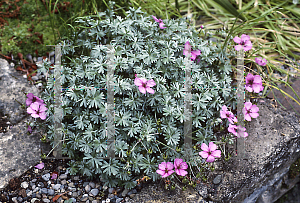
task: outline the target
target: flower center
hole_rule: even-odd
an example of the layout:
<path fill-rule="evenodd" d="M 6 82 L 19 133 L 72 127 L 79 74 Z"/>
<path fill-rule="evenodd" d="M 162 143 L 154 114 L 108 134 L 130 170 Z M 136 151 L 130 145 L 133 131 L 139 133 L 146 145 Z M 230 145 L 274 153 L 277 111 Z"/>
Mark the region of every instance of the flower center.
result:
<path fill-rule="evenodd" d="M 253 85 L 253 82 L 255 81 L 251 80 L 248 80 L 248 84 Z"/>
<path fill-rule="evenodd" d="M 145 89 L 146 87 L 146 83 L 143 83 L 142 85 Z"/>

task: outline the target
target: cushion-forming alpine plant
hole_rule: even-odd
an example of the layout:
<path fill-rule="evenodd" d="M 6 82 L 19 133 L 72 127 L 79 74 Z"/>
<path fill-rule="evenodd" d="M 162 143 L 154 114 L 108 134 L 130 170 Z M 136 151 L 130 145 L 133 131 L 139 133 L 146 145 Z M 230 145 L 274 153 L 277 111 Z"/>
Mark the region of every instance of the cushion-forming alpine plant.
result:
<path fill-rule="evenodd" d="M 186 170 L 189 166 L 182 159 L 176 158 L 174 162 L 174 166 L 171 162 L 163 162 L 159 164 L 159 168 L 156 172 L 164 178 L 169 176 L 174 172 L 173 168 L 175 167 L 175 171 L 177 175 L 184 176 L 188 173 Z M 46 108 L 43 100 L 35 96 L 31 93 L 27 94 L 28 99 L 26 100 L 26 104 L 31 107 L 28 109 L 28 113 L 31 113 L 32 117 L 36 118 L 39 117 L 43 120 L 45 120 L 45 114 Z M 225 105 L 222 107 L 222 111 L 220 111 L 221 118 L 227 118 L 230 123 L 229 126 L 228 131 L 239 137 L 243 136 L 246 137 L 249 135 L 245 132 L 246 129 L 240 126 L 230 125 L 237 121 L 232 112 L 228 111 L 227 107 Z M 206 162 L 214 162 L 216 158 L 221 158 L 221 151 L 217 150 L 217 146 L 212 142 L 210 142 L 208 147 L 205 143 L 202 143 L 201 148 L 203 151 L 198 154 L 203 158 L 207 158 Z M 153 79 L 147 81 L 146 79 L 137 77 L 137 74 L 135 74 L 135 79 L 134 84 L 138 86 L 141 93 L 146 94 L 146 91 L 154 95 L 154 90 L 150 88 L 156 85 Z M 256 119 L 258 116 L 258 107 L 250 102 L 246 102 L 244 107 L 243 112 L 245 116 L 245 120 L 251 121 L 251 117 Z M 256 84 L 252 82 L 253 78 L 252 74 L 249 73 L 246 79 L 246 83 L 249 90 L 255 89 L 256 90 L 262 90 L 261 85 L 261 81 L 259 81 L 260 76 L 255 76 L 256 80 Z M 189 54 L 194 51 L 191 51 L 189 42 L 186 42 L 183 52 L 184 55 Z M 41 169 L 45 166 L 41 163 L 34 167 Z M 41 108 L 41 114 L 38 113 L 38 106 Z M 191 60 L 195 60 L 197 53 L 194 52 L 194 58 Z M 57 178 L 54 173 L 51 179 Z M 28 131 L 32 132 L 30 125 Z M 37 111 L 32 110 L 37 110 Z"/>
<path fill-rule="evenodd" d="M 134 71 L 140 76 L 138 78 L 136 74 L 133 82 L 134 86 L 138 86 L 138 89 L 144 96 L 147 92 L 151 94 L 147 96 L 155 95 L 160 93 L 160 91 L 154 91 L 151 87 L 158 87 L 162 85 L 162 84 L 157 75 L 154 79 L 150 79 L 151 74 L 140 74 L 143 72 L 139 71 Z M 185 176 L 189 173 L 188 172 L 184 170 L 188 169 L 187 165 L 187 163 L 182 161 L 182 159 L 176 158 L 174 164 L 174 165 L 170 162 L 163 162 L 159 164 L 159 168 L 156 172 L 162 176 L 167 177 L 174 173 L 173 169 L 175 168 L 176 175 Z M 207 56 L 207 51 L 205 47 L 200 50 L 194 51 L 196 50 L 191 49 L 190 40 L 186 40 L 186 41 L 182 43 L 185 43 L 184 49 L 180 52 L 183 56 L 187 53 L 191 53 L 191 60 L 194 61 L 198 56 L 198 62 L 200 62 L 200 57 L 202 62 L 204 63 L 200 65 L 202 65 L 206 63 L 207 65 L 208 61 L 205 61 L 205 56 Z M 205 147 L 205 143 L 201 143 L 203 147 L 200 148 L 204 151 L 199 153 L 200 156 L 205 157 L 207 158 L 206 162 L 213 162 L 216 158 L 220 158 L 220 154 L 219 150 L 216 150 L 217 148 L 211 141 L 209 145 Z M 236 38 L 235 42 L 239 44 L 237 48 L 239 49 L 243 48 L 245 50 L 250 50 L 252 47 L 252 45 L 249 38 L 242 35 L 241 39 L 239 40 Z M 119 174 L 112 171 L 119 171 L 123 178 L 125 175 L 122 171 L 116 170 L 118 166 L 116 165 L 117 161 L 114 160 L 109 162 L 112 168 L 108 167 L 108 163 L 104 162 L 103 168 L 105 169 L 104 173 L 110 170 L 114 170 L 109 172 L 111 173 L 109 174 Z M 220 112 L 221 116 L 221 118 L 227 118 L 231 122 L 229 123 L 237 122 L 237 119 L 232 116 L 234 114 L 226 113 L 227 109 L 227 107 L 223 109 L 224 105 L 222 108 L 223 113 Z M 244 129 L 239 129 L 241 128 L 237 127 L 235 132 L 234 125 L 233 125 L 229 127 L 228 132 L 230 128 L 230 131 L 237 136 L 241 136 L 244 132 L 244 137 L 245 135 Z M 164 25 L 161 19 L 158 20 L 156 17 L 152 16 L 156 22 L 159 22 L 159 27 L 161 31 L 170 29 L 170 23 L 166 21 L 166 27 L 163 27 Z M 256 79 L 255 83 L 248 84 L 249 88 L 253 88 L 257 89 L 257 87 L 254 87 L 257 81 Z M 247 110 L 245 107 L 247 114 L 253 118 L 250 113 L 258 113 L 256 112 L 251 112 L 251 106 L 250 108 L 250 112 L 248 112 L 249 108 L 247 106 Z M 105 180 L 110 181 L 109 184 L 113 181 L 108 179 L 107 175 L 103 175 L 102 176 Z M 147 165 L 149 170 L 146 174 L 148 173 L 149 176 L 152 167 L 151 165 Z M 146 158 L 141 166 L 145 166 L 145 163 L 147 163 L 148 158 Z M 93 154 L 89 155 L 89 150 L 86 150 L 87 156 L 94 156 Z M 133 164 L 129 160 L 126 165 Z M 48 100 L 47 98 L 46 101 L 50 101 L 51 97 L 48 96 Z M 74 171 L 73 167 L 75 166 L 73 163 L 71 170 L 72 171 Z M 78 97 L 78 95 L 73 94 L 73 97 Z M 125 154 L 130 155 L 130 153 L 128 153 L 125 150 Z M 136 48 L 140 46 L 136 43 Z M 113 178 L 114 179 L 118 178 L 115 175 Z M 167 159 L 168 155 L 163 157 L 167 157 L 163 159 Z M 125 147 L 126 142 L 123 142 L 123 143 Z M 95 32 L 92 29 L 91 33 Z M 66 78 L 71 76 L 66 75 Z M 53 116 L 50 112 L 50 117 Z M 131 188 L 127 185 L 126 183 L 126 187 Z M 200 55 L 204 53 L 203 57 Z M 143 145 L 142 147 L 138 149 L 143 149 Z M 84 145 L 87 146 L 88 142 Z M 249 49 L 250 45 L 251 43 L 251 48 Z M 181 56 L 177 55 L 175 56 L 179 57 Z M 50 107 L 49 106 L 48 113 L 50 109 Z M 82 164 L 80 167 L 84 167 Z M 127 178 L 130 175 L 126 175 Z M 172 155 L 168 152 L 170 154 L 169 158 Z M 155 160 L 153 156 L 153 161 Z M 121 28 L 118 30 L 122 30 Z M 194 42 L 192 41 L 192 43 L 196 43 Z M 160 89 L 156 88 L 156 90 Z M 138 158 L 136 158 L 138 162 L 138 160 Z M 192 170 L 190 167 L 189 169 Z M 147 72 L 147 70 L 144 71 Z M 90 172 L 92 172 L 91 169 Z M 118 177 L 120 179 L 121 175 L 120 177 Z M 141 138 L 139 141 L 140 142 Z M 88 162 L 91 163 L 93 162 Z"/>

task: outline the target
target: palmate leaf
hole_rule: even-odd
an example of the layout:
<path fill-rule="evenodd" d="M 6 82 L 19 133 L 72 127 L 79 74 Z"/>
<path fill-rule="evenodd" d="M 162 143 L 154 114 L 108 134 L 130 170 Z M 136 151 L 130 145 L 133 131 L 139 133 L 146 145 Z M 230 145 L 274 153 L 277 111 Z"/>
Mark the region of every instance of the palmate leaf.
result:
<path fill-rule="evenodd" d="M 115 176 L 118 172 L 119 174 L 119 167 L 117 167 L 117 161 L 115 160 L 111 161 L 111 159 L 108 164 L 105 160 L 104 162 L 104 166 L 103 164 L 102 168 L 106 169 L 102 172 L 108 174 L 109 176 L 113 175 Z"/>
<path fill-rule="evenodd" d="M 136 185 L 136 181 L 132 181 L 128 182 L 125 182 L 125 184 L 123 184 L 125 188 L 130 190 L 131 189 L 135 187 Z"/>

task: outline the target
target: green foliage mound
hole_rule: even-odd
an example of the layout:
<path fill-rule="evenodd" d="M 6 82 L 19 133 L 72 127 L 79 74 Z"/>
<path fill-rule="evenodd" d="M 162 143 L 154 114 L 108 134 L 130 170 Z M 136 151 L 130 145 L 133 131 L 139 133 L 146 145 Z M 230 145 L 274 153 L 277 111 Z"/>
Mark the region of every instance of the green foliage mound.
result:
<path fill-rule="evenodd" d="M 63 42 L 73 46 L 65 46 L 62 50 L 62 88 L 70 88 L 61 92 L 62 100 L 64 137 L 63 154 L 73 158 L 69 170 L 71 175 L 78 174 L 94 177 L 98 177 L 110 187 L 121 186 L 132 189 L 136 184 L 136 180 L 143 175 L 150 177 L 154 181 L 162 177 L 156 172 L 160 163 L 164 161 L 172 162 L 177 158 L 183 158 L 184 152 L 184 97 L 185 69 L 183 52 L 185 43 L 189 41 L 193 50 L 201 50 L 200 62 L 193 61 L 191 65 L 193 88 L 203 88 L 192 91 L 193 111 L 192 110 L 194 144 L 208 143 L 216 138 L 213 134 L 213 127 L 219 123 L 221 106 L 226 105 L 235 109 L 234 90 L 231 86 L 231 67 L 229 59 L 220 47 L 212 46 L 210 41 L 202 40 L 193 29 L 189 29 L 185 19 L 171 20 L 163 19 L 166 29 L 160 29 L 158 23 L 149 15 L 138 10 L 130 8 L 125 19 L 115 15 L 111 6 L 107 11 L 99 13 L 98 19 L 92 16 L 79 19 L 77 27 L 82 27 L 81 33 L 74 33 L 74 38 Z M 106 44 L 114 45 L 115 53 L 115 127 L 116 147 L 115 156 L 123 158 L 106 160 L 100 157 L 106 157 L 106 108 L 107 104 L 106 93 L 106 84 L 107 64 L 105 63 L 107 54 Z M 48 137 L 53 148 L 54 130 L 53 124 L 54 114 L 54 75 L 50 76 L 42 96 L 48 109 L 47 123 Z M 153 79 L 156 84 L 153 88 L 154 94 L 142 94 L 134 83 L 135 73 L 140 78 Z M 195 157 L 192 166 L 203 161 L 198 150 L 193 150 Z M 104 89 L 97 89 L 71 90 L 76 87 L 98 87 Z M 50 66 L 45 61 L 39 71 L 46 71 Z"/>

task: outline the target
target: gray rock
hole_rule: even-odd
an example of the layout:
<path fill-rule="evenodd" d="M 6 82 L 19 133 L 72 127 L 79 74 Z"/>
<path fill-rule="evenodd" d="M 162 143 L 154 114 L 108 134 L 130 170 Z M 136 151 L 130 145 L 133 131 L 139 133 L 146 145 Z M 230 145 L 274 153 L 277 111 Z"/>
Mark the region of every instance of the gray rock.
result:
<path fill-rule="evenodd" d="M 40 182 L 39 181 L 38 186 L 42 188 L 43 186 L 44 188 L 44 183 Z"/>
<path fill-rule="evenodd" d="M 88 199 L 88 195 L 86 194 L 84 194 L 80 200 L 81 201 L 87 201 Z"/>
<path fill-rule="evenodd" d="M 116 201 L 116 203 L 120 203 L 123 199 L 124 198 L 117 198 Z"/>
<path fill-rule="evenodd" d="M 46 173 L 48 174 L 42 175 L 42 177 L 45 181 L 49 181 L 50 177 L 50 173 Z"/>
<path fill-rule="evenodd" d="M 66 185 L 67 181 L 66 180 L 62 180 L 61 183 L 62 185 Z"/>
<path fill-rule="evenodd" d="M 75 187 L 74 183 L 72 182 L 71 182 L 67 185 L 70 187 Z"/>
<path fill-rule="evenodd" d="M 67 179 L 67 175 L 65 174 L 61 174 L 59 177 L 59 179 Z"/>
<path fill-rule="evenodd" d="M 121 195 L 124 197 L 126 196 L 129 191 L 129 189 L 124 189 L 124 190 Z"/>
<path fill-rule="evenodd" d="M 95 183 L 91 182 L 88 184 L 92 187 L 90 188 L 95 188 L 96 184 L 95 186 Z"/>
<path fill-rule="evenodd" d="M 45 198 L 41 201 L 48 203 L 50 202 L 50 200 L 46 198 Z"/>
<path fill-rule="evenodd" d="M 109 188 L 108 191 L 110 195 L 112 193 L 116 190 L 113 188 Z"/>
<path fill-rule="evenodd" d="M 248 137 L 244 138 L 245 142 L 244 151 L 245 149 L 245 159 L 240 159 L 236 155 L 223 164 L 218 158 L 214 164 L 219 166 L 223 171 L 222 183 L 217 186 L 218 193 L 209 194 L 213 200 L 217 201 L 221 200 L 227 202 L 253 202 L 260 203 L 273 202 L 280 198 L 283 194 L 287 192 L 287 188 L 292 188 L 298 181 L 299 175 L 293 179 L 288 176 L 289 167 L 300 157 L 299 151 L 300 133 L 299 116 L 293 112 L 287 112 L 281 107 L 274 108 L 274 102 L 268 99 L 259 99 L 265 102 L 258 102 L 257 106 L 259 109 L 259 116 L 248 123 L 245 126 Z M 221 173 L 215 170 L 211 175 Z"/>
<path fill-rule="evenodd" d="M 222 178 L 222 176 L 220 175 L 218 175 L 214 178 L 213 183 L 217 185 L 218 184 L 221 182 Z"/>
<path fill-rule="evenodd" d="M 55 192 L 53 189 L 48 189 L 48 195 L 53 196 Z"/>
<path fill-rule="evenodd" d="M 32 78 L 31 76 L 32 80 L 36 81 L 40 79 L 39 78 L 38 76 L 32 76 Z"/>
<path fill-rule="evenodd" d="M 85 187 L 85 191 L 88 193 L 89 191 L 90 193 L 91 187 L 90 185 L 86 185 Z"/>
<path fill-rule="evenodd" d="M 61 186 L 61 184 L 55 184 L 53 187 L 54 190 L 59 190 Z"/>
<path fill-rule="evenodd" d="M 40 193 L 45 194 L 49 193 L 48 192 L 48 189 L 46 188 L 41 188 Z"/>
<path fill-rule="evenodd" d="M 18 197 L 13 197 L 12 200 L 14 203 L 18 203 L 17 198 Z"/>
<path fill-rule="evenodd" d="M 21 183 L 21 187 L 25 189 L 28 188 L 29 184 L 28 186 L 28 183 L 25 181 Z"/>
<path fill-rule="evenodd" d="M 93 196 L 97 196 L 99 192 L 99 190 L 97 189 L 92 189 L 89 194 Z"/>
<path fill-rule="evenodd" d="M 73 193 L 72 191 L 72 197 L 77 197 L 78 195 L 78 193 L 74 191 Z"/>
<path fill-rule="evenodd" d="M 28 127 L 25 122 L 33 122 L 32 117 L 27 113 L 26 98 L 25 94 L 22 92 L 28 93 L 32 93 L 36 96 L 40 97 L 41 93 L 41 90 L 27 80 L 27 78 L 23 78 L 23 73 L 20 72 L 9 66 L 8 62 L 4 59 L 0 59 L 0 112 L 5 115 L 10 123 L 9 129 L 5 133 L 1 133 L 0 140 L 0 158 L 1 162 L 0 167 L 0 189 L 5 188 L 8 184 L 9 180 L 15 177 L 19 177 L 31 167 L 35 166 L 40 160 L 41 150 L 45 153 L 49 153 L 52 147 L 40 141 L 41 135 L 45 133 L 42 129 L 36 129 L 28 136 L 27 131 Z M 21 108 L 21 104 L 25 104 L 25 109 Z"/>

